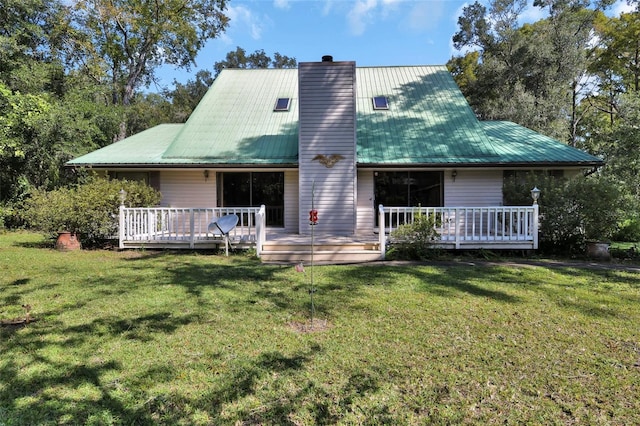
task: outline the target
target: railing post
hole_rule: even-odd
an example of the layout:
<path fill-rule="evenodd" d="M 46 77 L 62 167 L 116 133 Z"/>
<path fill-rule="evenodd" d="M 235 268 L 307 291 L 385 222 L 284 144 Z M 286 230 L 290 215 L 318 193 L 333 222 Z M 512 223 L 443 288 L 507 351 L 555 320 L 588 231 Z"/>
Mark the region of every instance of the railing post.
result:
<path fill-rule="evenodd" d="M 119 247 L 120 249 L 124 249 L 124 242 L 126 233 L 124 232 L 126 231 L 125 226 L 125 207 L 122 203 L 119 207 Z"/>
<path fill-rule="evenodd" d="M 191 249 L 195 249 L 195 210 L 192 208 L 190 208 L 190 237 L 189 244 Z"/>
<path fill-rule="evenodd" d="M 385 260 L 386 252 L 386 233 L 385 216 L 384 209 L 383 205 L 379 205 L 379 211 L 378 209 L 379 219 L 379 244 L 380 256 L 381 260 Z"/>
<path fill-rule="evenodd" d="M 265 228 L 266 226 L 266 209 L 265 205 L 261 205 L 259 211 L 255 215 L 255 221 L 256 243 L 256 253 L 257 257 L 261 257 L 262 251 L 262 246 L 265 238 L 266 232 Z"/>
<path fill-rule="evenodd" d="M 155 235 L 153 223 L 153 210 L 150 208 L 145 209 L 145 210 L 147 217 L 147 237 L 148 241 L 155 240 Z"/>
<path fill-rule="evenodd" d="M 460 248 L 460 240 L 461 242 L 460 233 L 460 208 L 456 208 L 455 211 L 456 212 L 455 217 L 455 248 L 458 249 Z"/>
<path fill-rule="evenodd" d="M 533 208 L 533 219 L 532 217 L 533 225 L 532 229 L 533 235 L 533 249 L 538 249 L 539 241 L 539 205 L 534 203 Z"/>

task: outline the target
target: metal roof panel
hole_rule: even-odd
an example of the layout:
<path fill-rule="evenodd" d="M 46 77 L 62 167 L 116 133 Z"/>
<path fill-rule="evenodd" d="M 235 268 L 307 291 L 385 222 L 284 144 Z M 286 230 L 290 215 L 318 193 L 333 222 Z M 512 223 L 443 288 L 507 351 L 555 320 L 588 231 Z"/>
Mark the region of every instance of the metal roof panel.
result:
<path fill-rule="evenodd" d="M 601 160 L 511 122 L 479 122 L 445 66 L 356 67 L 357 161 L 360 165 L 497 165 L 530 165 L 551 163 L 579 165 L 584 164 L 599 164 Z M 71 161 L 68 165 L 131 164 L 135 165 L 190 166 L 211 164 L 228 165 L 296 165 L 298 161 L 298 69 L 272 69 L 236 70 L 228 69 L 222 71 L 185 124 L 166 124 L 152 128 L 114 144 Z M 375 111 L 372 100 L 375 95 L 388 97 L 389 109 Z M 274 111 L 275 100 L 286 97 L 291 99 L 289 111 Z"/>

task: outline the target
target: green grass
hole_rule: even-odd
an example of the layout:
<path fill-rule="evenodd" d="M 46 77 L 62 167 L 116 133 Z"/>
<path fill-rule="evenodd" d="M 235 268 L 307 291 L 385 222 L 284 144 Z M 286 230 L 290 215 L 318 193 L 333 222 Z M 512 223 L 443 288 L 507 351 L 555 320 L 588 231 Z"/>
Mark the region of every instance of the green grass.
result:
<path fill-rule="evenodd" d="M 226 257 L 195 253 L 88 251 L 61 253 L 42 246 L 40 236 L 25 233 L 0 234 L 0 320 L 25 315 L 21 305 L 30 303 L 35 321 L 24 327 L 0 327 L 0 425 L 65 424 L 478 424 L 640 424 L 640 272 L 572 267 L 477 265 L 462 263 L 413 265 L 315 266 L 316 329 L 303 334 L 291 324 L 309 322 L 309 265 L 306 274 L 296 273 L 292 267 L 262 265 L 244 255 Z"/>

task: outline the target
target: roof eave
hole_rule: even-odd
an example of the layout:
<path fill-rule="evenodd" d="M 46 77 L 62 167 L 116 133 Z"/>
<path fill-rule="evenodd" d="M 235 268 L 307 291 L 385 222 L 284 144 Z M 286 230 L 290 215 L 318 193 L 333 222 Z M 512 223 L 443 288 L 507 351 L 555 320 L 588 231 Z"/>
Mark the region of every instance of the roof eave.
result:
<path fill-rule="evenodd" d="M 129 169 L 134 168 L 157 169 L 182 169 L 221 168 L 298 168 L 298 163 L 226 163 L 222 164 L 218 163 L 191 163 L 187 164 L 177 163 L 170 164 L 162 163 L 112 163 L 90 164 L 72 164 L 66 163 L 64 167 L 71 168 L 109 169 Z"/>
<path fill-rule="evenodd" d="M 391 163 L 387 162 L 383 163 L 357 163 L 357 166 L 373 168 L 396 168 L 400 167 L 411 168 L 474 168 L 484 167 L 505 168 L 581 168 L 600 167 L 604 165 L 604 162 L 598 162 L 591 161 L 587 162 L 485 162 L 463 163 L 448 162 L 432 163 Z"/>

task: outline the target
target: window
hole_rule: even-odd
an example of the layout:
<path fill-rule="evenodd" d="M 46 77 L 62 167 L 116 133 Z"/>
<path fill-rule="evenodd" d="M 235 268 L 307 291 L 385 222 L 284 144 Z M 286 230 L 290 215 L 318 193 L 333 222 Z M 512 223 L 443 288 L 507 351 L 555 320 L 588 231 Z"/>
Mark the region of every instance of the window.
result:
<path fill-rule="evenodd" d="M 374 110 L 388 110 L 389 108 L 388 102 L 388 98 L 384 96 L 375 96 L 377 97 L 373 97 L 373 106 Z"/>
<path fill-rule="evenodd" d="M 290 98 L 278 98 L 274 107 L 274 111 L 288 111 L 290 106 Z"/>
<path fill-rule="evenodd" d="M 218 205 L 224 207 L 257 207 L 264 204 L 266 208 L 266 226 L 284 227 L 284 172 L 226 172 L 217 174 L 218 189 Z"/>
<path fill-rule="evenodd" d="M 553 170 L 503 170 L 503 204 L 513 206 L 526 205 L 530 205 L 532 201 L 530 192 L 533 187 L 543 188 L 548 179 L 559 180 L 563 179 L 564 175 L 564 170 L 551 169 Z"/>
<path fill-rule="evenodd" d="M 439 172 L 403 171 L 387 172 L 381 171 L 374 174 L 375 205 L 377 211 L 378 206 L 382 204 L 386 206 L 403 207 L 414 207 L 418 206 L 427 207 L 437 207 L 443 205 L 442 185 L 443 173 Z"/>
<path fill-rule="evenodd" d="M 143 182 L 148 185 L 150 181 L 148 172 L 124 171 L 117 171 L 115 172 L 110 172 L 111 178 L 119 180 L 123 180 L 141 182 Z"/>

